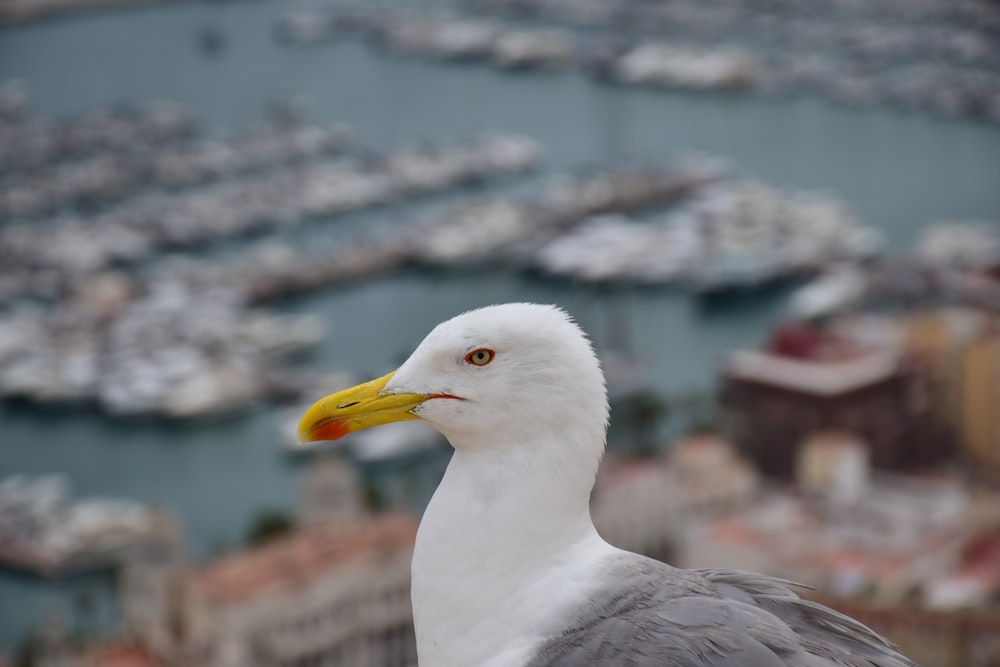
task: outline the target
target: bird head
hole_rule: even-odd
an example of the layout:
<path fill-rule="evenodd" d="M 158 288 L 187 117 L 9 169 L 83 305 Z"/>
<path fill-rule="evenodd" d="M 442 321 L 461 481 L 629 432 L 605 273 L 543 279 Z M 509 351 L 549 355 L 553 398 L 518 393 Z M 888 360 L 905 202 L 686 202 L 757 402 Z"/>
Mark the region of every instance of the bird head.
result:
<path fill-rule="evenodd" d="M 487 307 L 465 313 L 438 325 L 397 370 L 375 380 L 335 393 L 316 402 L 302 418 L 299 430 L 299 443 L 337 439 L 354 431 L 391 422 L 420 419 L 440 431 L 456 448 L 529 442 L 548 436 L 580 434 L 602 444 L 609 412 L 603 373 L 588 339 L 564 311 L 553 306 L 517 303 Z"/>

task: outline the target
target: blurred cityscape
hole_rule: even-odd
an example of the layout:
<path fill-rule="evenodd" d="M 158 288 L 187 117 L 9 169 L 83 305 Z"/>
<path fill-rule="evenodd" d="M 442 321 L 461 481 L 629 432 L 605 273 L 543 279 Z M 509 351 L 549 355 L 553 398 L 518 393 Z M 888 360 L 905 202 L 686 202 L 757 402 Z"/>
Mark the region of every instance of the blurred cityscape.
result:
<path fill-rule="evenodd" d="M 0 667 L 279 667 L 416 665 L 408 569 L 419 518 L 451 455 L 441 436 L 413 422 L 360 433 L 342 444 L 293 451 L 295 423 L 313 399 L 396 366 L 435 323 L 475 306 L 518 300 L 560 303 L 591 333 L 608 377 L 613 409 L 608 449 L 591 503 L 596 525 L 610 543 L 685 567 L 751 569 L 806 584 L 812 597 L 870 624 L 921 664 L 936 667 L 1000 667 L 1000 3 L 989 0 L 462 0 L 416 3 L 0 0 Z"/>

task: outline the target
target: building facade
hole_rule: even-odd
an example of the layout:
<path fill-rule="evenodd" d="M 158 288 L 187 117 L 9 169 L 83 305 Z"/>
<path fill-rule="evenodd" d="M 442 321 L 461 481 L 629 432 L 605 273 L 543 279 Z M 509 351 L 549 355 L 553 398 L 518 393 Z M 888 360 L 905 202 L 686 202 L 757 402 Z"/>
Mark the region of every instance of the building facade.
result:
<path fill-rule="evenodd" d="M 407 667 L 417 664 L 410 598 L 410 564 L 417 525 L 416 519 L 402 514 L 359 519 L 337 519 L 314 523 L 253 549 L 234 553 L 197 568 L 152 567 L 148 564 L 125 575 L 125 599 L 130 633 L 165 665 L 176 667 Z"/>
<path fill-rule="evenodd" d="M 359 481 L 350 467 L 334 457 L 317 460 L 305 479 L 300 500 L 298 528 L 258 546 L 236 551 L 200 565 L 192 565 L 174 550 L 151 551 L 132 561 L 123 573 L 122 598 L 126 641 L 141 647 L 165 667 L 408 667 L 417 663 L 410 596 L 410 565 L 418 521 L 412 514 L 369 514 L 363 509 Z"/>
<path fill-rule="evenodd" d="M 872 466 L 886 470 L 906 470 L 934 465 L 952 457 L 951 434 L 921 392 L 921 373 L 912 367 L 902 349 L 896 346 L 865 347 L 842 341 L 826 331 L 807 330 L 794 334 L 782 330 L 765 350 L 742 350 L 731 356 L 722 378 L 722 404 L 726 423 L 737 449 L 768 476 L 789 480 L 794 477 L 798 451 L 809 436 L 817 432 L 836 431 L 855 435 L 869 447 Z M 801 344 L 782 342 L 783 337 L 794 340 L 798 336 L 809 341 Z"/>
<path fill-rule="evenodd" d="M 973 308 L 950 309 L 919 313 L 907 319 L 907 342 L 911 355 L 918 360 L 926 374 L 931 406 L 956 434 L 961 452 L 971 468 L 994 479 L 1000 479 L 1000 398 L 1000 320 L 994 312 Z"/>

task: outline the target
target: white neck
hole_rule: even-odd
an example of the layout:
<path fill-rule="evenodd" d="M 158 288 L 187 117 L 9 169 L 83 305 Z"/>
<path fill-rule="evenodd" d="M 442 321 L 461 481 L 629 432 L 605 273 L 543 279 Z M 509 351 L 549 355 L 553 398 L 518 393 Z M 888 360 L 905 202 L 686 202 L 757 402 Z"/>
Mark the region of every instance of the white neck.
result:
<path fill-rule="evenodd" d="M 412 592 L 419 664 L 436 667 L 517 666 L 525 664 L 539 642 L 551 635 L 545 623 L 560 606 L 573 607 L 587 599 L 583 583 L 612 549 L 596 533 L 589 514 L 589 498 L 598 462 L 581 455 L 563 457 L 558 466 L 543 460 L 547 443 L 527 443 L 498 452 L 494 449 L 458 448 L 421 521 L 414 554 Z"/>

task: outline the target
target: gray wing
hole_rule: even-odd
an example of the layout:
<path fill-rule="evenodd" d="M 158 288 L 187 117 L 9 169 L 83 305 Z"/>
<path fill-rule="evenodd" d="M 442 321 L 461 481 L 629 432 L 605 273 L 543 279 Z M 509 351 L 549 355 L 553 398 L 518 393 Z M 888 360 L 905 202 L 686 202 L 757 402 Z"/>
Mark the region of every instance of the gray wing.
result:
<path fill-rule="evenodd" d="M 843 614 L 797 596 L 794 584 L 759 574 L 727 570 L 681 570 L 634 554 L 618 560 L 607 574 L 604 589 L 596 591 L 589 604 L 576 612 L 565 629 L 543 644 L 526 667 L 628 666 L 633 667 L 918 667 L 877 634 Z"/>

